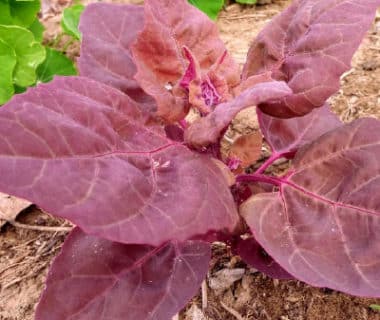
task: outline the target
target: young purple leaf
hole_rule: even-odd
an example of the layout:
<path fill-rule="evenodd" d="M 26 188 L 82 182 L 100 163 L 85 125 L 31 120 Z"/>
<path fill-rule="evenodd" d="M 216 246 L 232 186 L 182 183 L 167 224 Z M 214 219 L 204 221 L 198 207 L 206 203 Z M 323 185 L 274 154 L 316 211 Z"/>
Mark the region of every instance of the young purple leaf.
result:
<path fill-rule="evenodd" d="M 183 142 L 184 138 L 184 130 L 180 127 L 174 124 L 170 124 L 172 125 L 166 125 L 165 127 L 165 131 L 168 138 L 174 141 L 181 142 Z"/>
<path fill-rule="evenodd" d="M 267 142 L 270 146 L 274 154 L 284 154 L 296 151 L 302 146 L 315 140 L 325 133 L 342 125 L 342 123 L 336 115 L 330 111 L 328 104 L 314 110 L 305 116 L 287 119 L 276 118 L 265 114 L 259 109 L 257 109 L 257 114 L 260 128 Z"/>
<path fill-rule="evenodd" d="M 252 197 L 242 204 L 241 211 L 256 239 L 270 255 L 287 271 L 298 279 L 317 287 L 327 287 L 354 295 L 380 297 L 380 213 L 380 199 L 377 194 L 380 187 L 380 121 L 368 118 L 359 120 L 331 131 L 310 144 L 300 149 L 294 161 L 291 174 L 286 178 L 274 178 L 280 187 L 280 191 L 273 193 L 263 193 Z"/>
<path fill-rule="evenodd" d="M 237 246 L 237 254 L 247 263 L 259 271 L 275 279 L 293 279 L 293 277 L 286 271 L 276 262 L 267 254 L 265 253 L 263 249 L 257 241 L 253 237 L 240 241 Z"/>
<path fill-rule="evenodd" d="M 182 309 L 191 298 L 195 295 L 207 273 L 211 254 L 210 244 L 200 241 L 187 241 L 183 243 L 171 242 L 156 248 L 144 245 L 127 245 L 113 242 L 84 234 L 79 228 L 75 228 L 66 240 L 60 254 L 54 261 L 48 275 L 46 287 L 36 310 L 36 320 L 96 320 L 130 320 L 142 319 L 151 320 L 165 320 L 169 319 Z"/>
<path fill-rule="evenodd" d="M 260 83 L 251 88 L 247 89 L 233 100 L 219 105 L 215 109 L 215 110 L 205 117 L 199 119 L 192 124 L 185 132 L 185 141 L 190 145 L 197 147 L 203 147 L 211 144 L 217 142 L 221 134 L 240 111 L 248 107 L 257 105 L 266 101 L 275 99 L 279 99 L 291 93 L 291 91 L 287 85 L 283 82 L 272 81 L 274 82 Z"/>
<path fill-rule="evenodd" d="M 164 128 L 153 123 L 151 118 L 141 110 L 138 104 L 118 90 L 86 78 L 76 77 L 57 78 L 52 82 L 30 90 L 25 94 L 17 96 L 0 110 L 0 191 L 30 200 L 52 214 L 67 218 L 82 228 L 85 232 L 103 237 L 110 240 L 127 243 L 159 245 L 168 240 L 186 240 L 198 235 L 226 228 L 232 231 L 239 218 L 228 184 L 219 166 L 209 157 L 191 151 L 181 144 L 166 137 Z"/>
<path fill-rule="evenodd" d="M 153 108 L 153 99 L 145 93 L 134 78 L 137 70 L 132 58 L 130 50 L 130 46 L 136 38 L 138 33 L 143 29 L 144 20 L 143 13 L 143 7 L 131 5 L 108 4 L 102 3 L 95 3 L 87 6 L 81 16 L 80 24 L 79 28 L 82 34 L 81 52 L 78 62 L 80 75 L 85 76 L 112 86 L 126 93 L 136 101 L 147 103 L 147 107 Z"/>
<path fill-rule="evenodd" d="M 136 78 L 144 90 L 155 98 L 158 106 L 158 114 L 168 122 L 172 122 L 182 119 L 186 114 L 190 106 L 189 96 L 196 98 L 193 90 L 200 89 L 200 96 L 205 99 L 210 97 L 210 91 L 221 87 L 220 81 L 232 88 L 240 82 L 238 67 L 226 52 L 225 46 L 219 38 L 217 26 L 204 14 L 183 0 L 170 0 L 166 1 L 146 0 L 145 5 L 145 25 L 132 48 L 134 59 L 138 69 Z M 206 88 L 206 79 L 212 84 Z"/>
<path fill-rule="evenodd" d="M 346 0 L 295 0 L 289 8 L 272 20 L 258 36 L 250 48 L 243 72 L 243 81 L 264 74 L 270 73 L 273 80 L 286 81 L 294 93 L 277 101 L 260 105 L 261 110 L 270 115 L 286 118 L 307 114 L 314 108 L 322 106 L 328 98 L 338 90 L 340 77 L 344 72 L 350 68 L 350 62 L 354 53 L 360 44 L 365 34 L 371 25 L 375 15 L 376 9 L 380 4 L 380 0 L 360 0 L 356 1 Z"/>

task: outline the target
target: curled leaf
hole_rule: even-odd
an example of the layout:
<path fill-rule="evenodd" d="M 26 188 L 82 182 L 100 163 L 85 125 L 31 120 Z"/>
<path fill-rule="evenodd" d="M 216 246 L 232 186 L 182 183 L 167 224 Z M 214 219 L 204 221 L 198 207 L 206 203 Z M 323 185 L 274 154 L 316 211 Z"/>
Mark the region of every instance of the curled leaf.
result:
<path fill-rule="evenodd" d="M 184 0 L 173 0 L 162 2 L 147 0 L 145 4 L 145 25 L 132 48 L 134 59 L 138 70 L 136 77 L 143 90 L 155 98 L 158 106 L 158 114 L 168 122 L 174 122 L 185 117 L 191 104 L 195 102 L 198 107 L 202 108 L 203 102 L 210 107 L 214 104 L 216 97 L 228 94 L 225 90 L 238 84 L 240 80 L 237 66 L 226 52 L 225 46 L 219 38 L 218 29 L 205 15 Z"/>
<path fill-rule="evenodd" d="M 215 108 L 215 110 L 205 117 L 199 119 L 192 124 L 185 132 L 185 141 L 189 144 L 196 147 L 201 147 L 209 145 L 218 141 L 222 132 L 227 128 L 230 123 L 240 111 L 248 107 L 254 106 L 267 101 L 281 98 L 286 95 L 290 94 L 291 91 L 287 85 L 283 82 L 272 81 L 274 82 L 260 83 L 251 88 L 246 90 L 234 99 L 228 102 L 220 104 Z"/>

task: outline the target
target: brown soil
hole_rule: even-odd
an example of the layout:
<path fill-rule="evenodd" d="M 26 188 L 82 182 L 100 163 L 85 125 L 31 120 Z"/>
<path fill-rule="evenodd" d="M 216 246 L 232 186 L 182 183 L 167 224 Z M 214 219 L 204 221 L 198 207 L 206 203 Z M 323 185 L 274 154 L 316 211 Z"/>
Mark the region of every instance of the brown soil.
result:
<path fill-rule="evenodd" d="M 327 289 L 312 288 L 298 281 L 283 281 L 273 280 L 247 266 L 237 257 L 232 255 L 227 247 L 222 244 L 214 244 L 212 266 L 207 281 L 207 295 L 199 293 L 181 314 L 180 319 L 192 320 L 211 319 L 231 320 L 236 319 L 279 320 L 325 320 L 329 319 L 344 320 L 380 319 L 380 313 L 368 308 L 372 304 L 380 304 L 380 299 L 367 299 L 353 297 Z M 28 320 L 33 319 L 35 305 L 43 288 L 46 274 L 52 259 L 58 253 L 67 232 L 57 232 L 35 231 L 7 224 L 0 231 L 0 320 Z M 354 59 L 353 68 L 342 79 L 342 88 L 331 100 L 333 109 L 345 122 L 365 115 L 380 118 L 380 14 Z M 234 4 L 227 7 L 221 14 L 218 22 L 223 40 L 238 62 L 242 64 L 250 42 L 254 36 L 270 19 L 274 15 L 282 10 L 290 1 L 284 0 L 265 6 L 247 7 Z M 44 1 L 44 11 L 41 19 L 48 29 L 45 38 L 49 42 L 60 48 L 67 46 L 68 56 L 77 57 L 79 47 L 77 43 L 67 45 L 69 38 L 60 36 L 59 22 L 61 9 L 69 3 L 65 0 Z M 47 226 L 59 226 L 68 225 L 65 221 L 54 218 L 32 206 L 18 216 L 18 221 L 28 225 Z M 257 127 L 253 110 L 242 113 L 234 123 L 231 132 L 231 138 Z M 204 301 L 202 310 L 202 297 Z"/>

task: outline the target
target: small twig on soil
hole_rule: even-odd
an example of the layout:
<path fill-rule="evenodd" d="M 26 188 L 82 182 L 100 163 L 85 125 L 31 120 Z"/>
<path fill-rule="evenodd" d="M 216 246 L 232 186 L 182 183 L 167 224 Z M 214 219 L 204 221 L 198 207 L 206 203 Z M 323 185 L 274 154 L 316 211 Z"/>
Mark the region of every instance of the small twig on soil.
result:
<path fill-rule="evenodd" d="M 13 247 L 12 246 L 12 250 L 16 250 L 24 247 L 30 244 L 31 243 L 35 242 L 37 240 L 41 237 L 40 233 L 38 236 L 21 244 L 17 246 Z"/>
<path fill-rule="evenodd" d="M 49 256 L 49 255 L 53 254 L 58 250 L 62 248 L 62 244 L 59 244 L 59 245 L 55 247 L 49 251 L 42 254 L 41 253 L 41 257 Z"/>
<path fill-rule="evenodd" d="M 15 227 L 30 230 L 46 232 L 70 232 L 72 229 L 72 227 L 60 227 L 44 226 L 28 225 L 14 221 L 7 220 L 9 221 L 6 221 Z"/>
<path fill-rule="evenodd" d="M 353 68 L 344 73 L 342 75 L 340 78 L 340 80 L 342 80 L 348 76 L 355 72 L 355 69 Z"/>
<path fill-rule="evenodd" d="M 54 254 L 55 252 L 61 248 L 61 244 L 58 245 L 53 248 L 54 242 L 50 243 L 46 242 L 33 254 L 33 257 L 28 257 L 31 253 L 29 252 L 18 257 L 18 259 L 12 264 L 0 270 L 0 275 L 13 268 L 21 265 L 33 263 L 37 261 L 42 257 L 43 257 Z M 35 241 L 39 237 L 32 239 L 32 241 Z M 0 280 L 2 280 L 1 278 L 0 276 Z M 15 249 L 16 247 L 12 248 Z M 28 243 L 30 242 L 29 240 Z"/>
<path fill-rule="evenodd" d="M 202 295 L 202 309 L 203 311 L 207 308 L 208 302 L 207 284 L 206 280 L 205 279 L 202 283 L 201 287 Z"/>
<path fill-rule="evenodd" d="M 221 301 L 220 303 L 223 308 L 237 319 L 240 320 L 245 320 L 245 318 L 244 318 L 235 310 L 231 308 L 226 305 Z"/>
<path fill-rule="evenodd" d="M 30 263 L 30 261 L 19 261 L 21 262 L 14 263 L 0 270 L 0 275 L 6 271 L 15 267 L 21 265 L 28 263 Z"/>
<path fill-rule="evenodd" d="M 306 317 L 309 313 L 309 309 L 310 311 L 314 303 L 314 298 L 315 300 L 314 296 L 312 296 L 310 301 L 307 306 L 306 311 Z"/>
<path fill-rule="evenodd" d="M 269 16 L 266 14 L 258 13 L 256 14 L 242 15 L 238 15 L 234 16 L 224 17 L 225 20 L 239 20 L 253 18 L 264 18 Z"/>
<path fill-rule="evenodd" d="M 234 143 L 234 139 L 231 138 L 226 135 L 224 135 L 223 138 L 225 140 L 229 143 L 232 144 Z"/>
<path fill-rule="evenodd" d="M 36 275 L 40 271 L 46 267 L 47 266 L 43 264 L 40 266 L 35 270 L 34 270 L 26 275 L 22 277 L 17 278 L 10 282 L 4 285 L 2 288 L 4 290 L 16 284 L 17 284 L 22 281 L 30 278 Z"/>

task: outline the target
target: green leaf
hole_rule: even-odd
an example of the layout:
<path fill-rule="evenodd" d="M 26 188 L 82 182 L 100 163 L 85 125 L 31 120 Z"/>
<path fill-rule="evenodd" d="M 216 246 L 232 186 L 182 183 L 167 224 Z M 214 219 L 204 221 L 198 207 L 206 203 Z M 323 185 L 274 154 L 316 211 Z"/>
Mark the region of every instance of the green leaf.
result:
<path fill-rule="evenodd" d="M 43 62 L 45 58 L 45 48 L 39 43 L 35 41 L 34 36 L 32 32 L 24 28 L 16 26 L 0 26 L 0 40 L 1 40 L 13 49 L 16 55 L 17 62 L 13 74 L 13 83 L 19 86 L 26 87 L 36 83 L 36 73 L 35 73 L 37 66 Z"/>
<path fill-rule="evenodd" d="M 369 306 L 372 310 L 376 311 L 380 311 L 380 305 L 374 304 L 372 304 Z"/>
<path fill-rule="evenodd" d="M 237 3 L 246 4 L 256 4 L 257 0 L 236 0 Z"/>
<path fill-rule="evenodd" d="M 14 93 L 13 80 L 13 71 L 16 65 L 16 55 L 13 49 L 4 42 L 0 40 L 0 62 L 1 60 L 0 67 L 0 105 L 5 103 L 12 97 Z"/>
<path fill-rule="evenodd" d="M 27 88 L 23 87 L 20 87 L 16 85 L 14 86 L 15 94 L 23 93 L 26 92 Z"/>
<path fill-rule="evenodd" d="M 0 0 L 0 24 L 5 25 L 16 25 L 25 27 L 29 27 L 35 20 L 36 16 L 40 9 L 40 0 L 23 1 L 11 0 Z"/>
<path fill-rule="evenodd" d="M 63 13 L 63 18 L 61 22 L 62 30 L 63 28 L 64 32 L 70 35 L 79 40 L 80 40 L 81 36 L 80 31 L 79 33 L 78 27 L 80 19 L 80 16 L 84 9 L 83 5 L 78 4 L 70 7 L 66 8 Z"/>
<path fill-rule="evenodd" d="M 9 5 L 8 1 L 0 0 L 0 24 L 3 25 L 13 25 L 14 23 L 13 19 L 10 12 L 10 3 Z"/>
<path fill-rule="evenodd" d="M 44 27 L 37 18 L 36 18 L 33 23 L 29 26 L 29 30 L 33 33 L 34 36 L 36 41 L 41 42 L 42 42 L 43 38 L 43 32 L 45 28 Z"/>
<path fill-rule="evenodd" d="M 63 75 L 67 76 L 72 75 L 76 75 L 77 71 L 72 61 L 60 52 L 50 48 L 46 48 L 46 58 L 44 62 L 37 68 L 37 73 L 38 81 L 44 82 L 48 82 L 52 80 L 54 75 Z"/>
<path fill-rule="evenodd" d="M 190 4 L 194 5 L 196 7 L 208 15 L 212 20 L 216 20 L 217 17 L 224 4 L 224 0 L 188 0 Z"/>
<path fill-rule="evenodd" d="M 15 22 L 15 24 L 22 26 L 28 27 L 29 26 L 33 23 L 36 18 L 36 16 L 40 9 L 40 0 L 27 1 L 23 1 L 9 0 L 10 5 L 11 13 Z"/>

